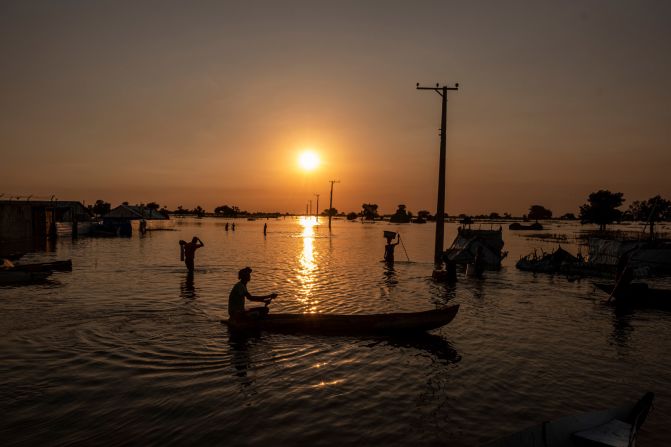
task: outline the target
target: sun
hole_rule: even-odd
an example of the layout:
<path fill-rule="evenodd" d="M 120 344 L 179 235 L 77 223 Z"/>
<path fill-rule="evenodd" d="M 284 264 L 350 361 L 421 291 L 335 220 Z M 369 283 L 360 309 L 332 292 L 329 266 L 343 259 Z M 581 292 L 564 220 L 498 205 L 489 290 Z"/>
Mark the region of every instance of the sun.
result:
<path fill-rule="evenodd" d="M 318 156 L 315 152 L 308 150 L 302 152 L 299 156 L 298 161 L 301 168 L 306 171 L 311 171 L 315 170 L 318 166 L 320 161 Z"/>

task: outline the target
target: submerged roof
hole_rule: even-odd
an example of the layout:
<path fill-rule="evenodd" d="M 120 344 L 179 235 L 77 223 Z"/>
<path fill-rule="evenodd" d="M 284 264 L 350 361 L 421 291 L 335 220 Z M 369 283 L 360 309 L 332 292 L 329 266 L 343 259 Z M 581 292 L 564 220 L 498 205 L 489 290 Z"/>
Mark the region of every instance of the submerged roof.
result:
<path fill-rule="evenodd" d="M 141 219 L 150 220 L 165 220 L 169 218 L 154 209 L 150 209 L 143 206 L 120 205 L 102 217 L 105 219 L 122 219 L 137 220 Z"/>

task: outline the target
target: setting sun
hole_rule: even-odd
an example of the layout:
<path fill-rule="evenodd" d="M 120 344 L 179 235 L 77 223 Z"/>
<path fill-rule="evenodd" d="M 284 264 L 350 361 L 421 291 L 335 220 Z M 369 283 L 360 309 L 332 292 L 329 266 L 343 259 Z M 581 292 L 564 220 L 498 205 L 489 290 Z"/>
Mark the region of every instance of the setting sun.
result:
<path fill-rule="evenodd" d="M 317 168 L 319 164 L 319 158 L 317 154 L 311 151 L 305 151 L 300 154 L 298 161 L 301 168 L 306 171 L 311 171 Z"/>

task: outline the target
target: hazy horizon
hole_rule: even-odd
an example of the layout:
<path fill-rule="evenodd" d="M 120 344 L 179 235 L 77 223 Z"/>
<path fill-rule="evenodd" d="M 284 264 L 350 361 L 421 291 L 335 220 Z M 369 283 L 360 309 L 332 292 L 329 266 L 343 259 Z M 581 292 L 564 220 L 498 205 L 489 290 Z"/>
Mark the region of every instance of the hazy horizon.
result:
<path fill-rule="evenodd" d="M 170 208 L 201 206 L 209 211 L 224 203 L 252 211 L 304 213 L 306 203 L 320 193 L 320 210 L 328 207 L 329 180 L 340 180 L 334 191 L 334 207 L 343 212 L 359 211 L 362 203 L 374 202 L 388 215 L 402 202 L 413 212 L 423 209 L 435 212 L 441 98 L 433 92 L 415 90 L 416 81 L 425 85 L 461 83 L 459 91 L 450 93 L 448 107 L 446 213 L 525 215 L 531 204 L 542 204 L 558 216 L 578 209 L 590 193 L 602 188 L 625 193 L 625 205 L 671 191 L 671 129 L 671 93 L 665 84 L 671 77 L 671 2 L 590 1 L 553 4 L 526 1 L 500 2 L 259 2 L 242 4 L 223 2 L 7 2 L 0 5 L 0 84 L 3 106 L 0 110 L 0 194 L 55 196 L 62 200 L 107 201 L 113 204 L 155 201 Z M 322 163 L 311 173 L 298 169 L 297 155 L 308 148 L 319 154 Z"/>

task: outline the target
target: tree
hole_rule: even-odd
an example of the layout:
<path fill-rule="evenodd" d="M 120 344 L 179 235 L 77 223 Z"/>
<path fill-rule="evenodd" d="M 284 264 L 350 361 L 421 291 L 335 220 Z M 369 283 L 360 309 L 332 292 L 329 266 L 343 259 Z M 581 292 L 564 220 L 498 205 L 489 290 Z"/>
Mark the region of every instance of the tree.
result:
<path fill-rule="evenodd" d="M 347 220 L 355 220 L 358 216 L 358 214 L 357 213 L 352 211 L 346 215 Z"/>
<path fill-rule="evenodd" d="M 339 213 L 338 212 L 336 208 L 331 208 L 329 209 L 324 209 L 322 213 L 321 214 L 325 216 L 335 216 Z"/>
<path fill-rule="evenodd" d="M 499 219 L 500 217 L 500 215 L 496 212 L 491 212 L 488 217 L 490 219 Z"/>
<path fill-rule="evenodd" d="M 362 214 L 365 220 L 373 220 L 378 217 L 379 217 L 378 212 L 378 205 L 376 204 L 365 204 L 366 203 L 362 204 Z"/>
<path fill-rule="evenodd" d="M 432 218 L 430 211 L 426 210 L 421 210 L 417 212 L 419 218 L 424 218 L 422 219 L 428 220 Z"/>
<path fill-rule="evenodd" d="M 576 216 L 572 213 L 566 213 L 559 218 L 562 220 L 576 220 Z"/>
<path fill-rule="evenodd" d="M 664 199 L 659 195 L 656 196 L 644 201 L 634 201 L 630 206 L 628 212 L 631 216 L 632 219 L 649 223 L 650 227 L 650 237 L 654 239 L 654 222 L 666 220 L 671 220 L 671 201 Z"/>
<path fill-rule="evenodd" d="M 588 202 L 580 207 L 580 215 L 581 223 L 593 223 L 599 225 L 600 231 L 604 231 L 607 225 L 615 221 L 620 220 L 622 212 L 616 208 L 621 206 L 624 201 L 623 194 L 619 192 L 613 193 L 608 190 L 600 190 L 590 194 L 588 198 Z"/>
<path fill-rule="evenodd" d="M 109 213 L 111 210 L 111 204 L 100 199 L 98 199 L 92 207 L 92 211 L 98 216 L 102 216 Z"/>
<path fill-rule="evenodd" d="M 397 223 L 406 223 L 410 222 L 411 218 L 411 213 L 406 211 L 406 205 L 402 204 L 399 204 L 395 214 L 391 216 L 390 221 Z"/>
<path fill-rule="evenodd" d="M 641 201 L 633 201 L 628 210 L 634 220 L 643 221 L 656 221 L 671 220 L 671 201 L 664 199 L 659 195 L 658 195 L 647 200 Z"/>
<path fill-rule="evenodd" d="M 224 216 L 225 217 L 237 217 L 237 215 L 242 214 L 240 210 L 237 206 L 233 206 L 223 205 L 222 206 L 216 207 L 214 210 L 215 214 Z"/>
<path fill-rule="evenodd" d="M 161 207 L 158 203 L 154 202 L 150 202 L 144 206 L 148 209 L 151 210 L 159 210 Z"/>
<path fill-rule="evenodd" d="M 528 219 L 537 221 L 540 219 L 552 219 L 552 211 L 540 205 L 533 205 L 529 208 Z"/>

